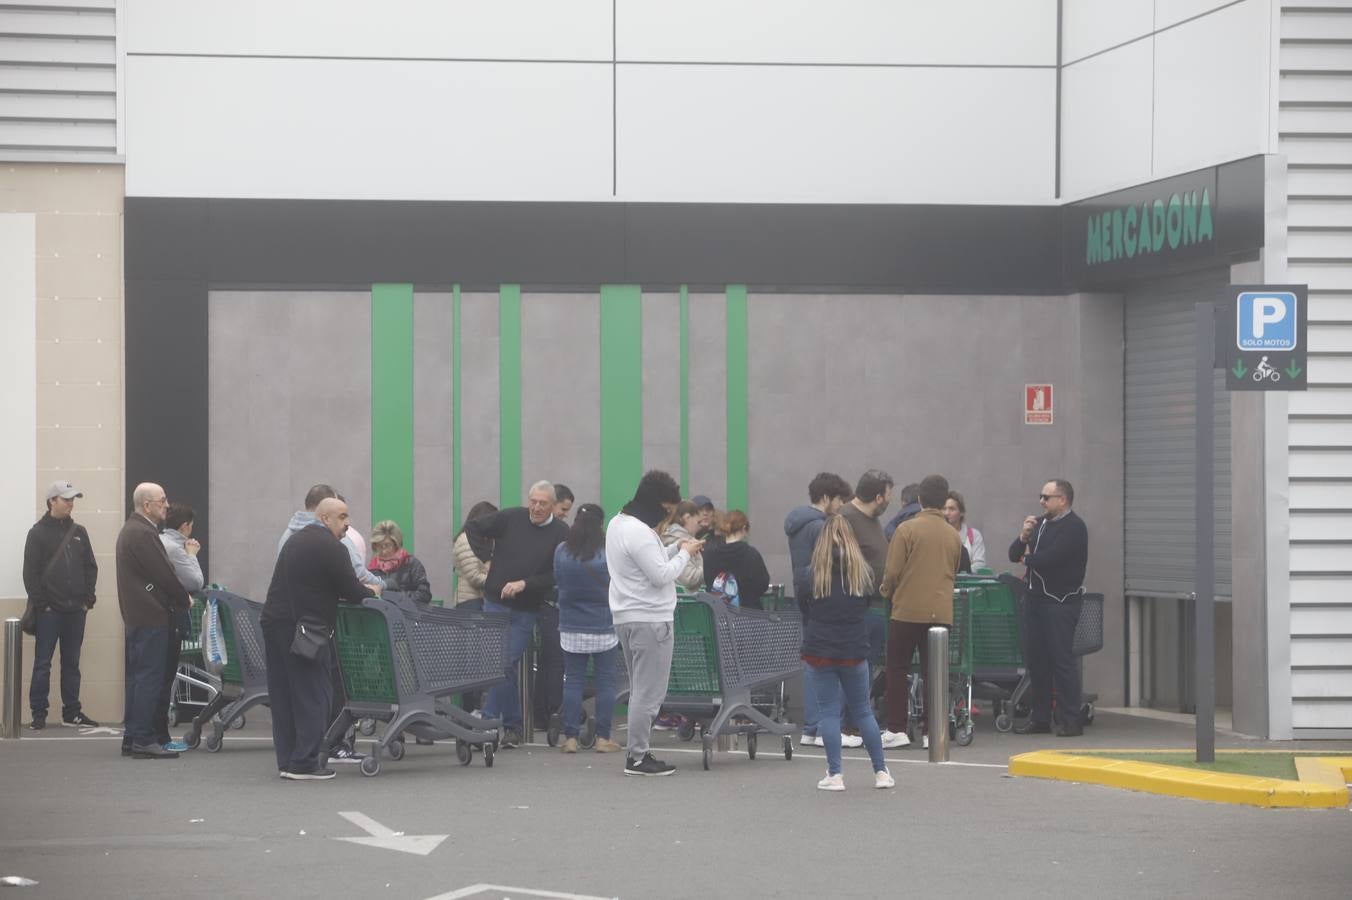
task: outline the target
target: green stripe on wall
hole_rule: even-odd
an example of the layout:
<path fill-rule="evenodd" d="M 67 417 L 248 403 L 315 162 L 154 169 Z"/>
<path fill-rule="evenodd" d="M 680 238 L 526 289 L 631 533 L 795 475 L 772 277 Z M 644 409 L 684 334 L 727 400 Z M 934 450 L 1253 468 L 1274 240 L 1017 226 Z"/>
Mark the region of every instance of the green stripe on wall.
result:
<path fill-rule="evenodd" d="M 630 499 L 643 473 L 642 378 L 642 334 L 641 289 L 635 285 L 602 285 L 600 299 L 600 414 L 601 502 L 608 516 L 613 515 Z"/>
<path fill-rule="evenodd" d="M 749 344 L 748 330 L 747 291 L 745 285 L 728 285 L 726 291 L 726 337 L 727 359 L 726 387 L 727 409 L 727 509 L 739 509 L 749 512 L 748 380 L 747 356 Z"/>
<path fill-rule="evenodd" d="M 689 299 L 688 286 L 682 285 L 680 290 L 679 347 L 680 409 L 680 480 L 683 496 L 690 496 L 691 492 L 689 470 Z"/>
<path fill-rule="evenodd" d="M 414 549 L 413 472 L 413 288 L 411 284 L 376 284 L 371 288 L 371 330 L 372 338 L 371 381 L 372 463 L 371 490 L 373 523 L 389 518 L 398 523 L 403 531 L 406 549 Z"/>
<path fill-rule="evenodd" d="M 521 298 L 520 285 L 500 285 L 499 298 L 500 468 L 499 508 L 505 508 L 522 505 L 521 423 L 522 404 L 521 363 Z"/>
<path fill-rule="evenodd" d="M 460 284 L 454 284 L 452 291 L 452 517 L 453 529 L 458 531 L 461 521 L 461 479 L 462 475 L 461 416 L 461 294 Z"/>

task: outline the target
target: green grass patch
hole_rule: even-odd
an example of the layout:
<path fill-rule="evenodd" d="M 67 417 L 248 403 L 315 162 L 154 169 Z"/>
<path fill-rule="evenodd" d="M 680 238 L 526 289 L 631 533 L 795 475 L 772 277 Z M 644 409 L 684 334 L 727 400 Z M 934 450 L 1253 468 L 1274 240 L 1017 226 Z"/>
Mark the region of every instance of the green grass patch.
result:
<path fill-rule="evenodd" d="M 1084 751 L 1076 755 L 1109 757 L 1115 759 L 1175 766 L 1256 777 L 1268 777 L 1295 781 L 1299 780 L 1294 761 L 1295 757 L 1303 757 L 1341 754 L 1333 753 L 1279 751 L 1271 752 L 1235 752 L 1217 751 L 1215 763 L 1200 763 L 1195 760 L 1195 754 L 1187 751 L 1167 752 L 1105 752 Z"/>

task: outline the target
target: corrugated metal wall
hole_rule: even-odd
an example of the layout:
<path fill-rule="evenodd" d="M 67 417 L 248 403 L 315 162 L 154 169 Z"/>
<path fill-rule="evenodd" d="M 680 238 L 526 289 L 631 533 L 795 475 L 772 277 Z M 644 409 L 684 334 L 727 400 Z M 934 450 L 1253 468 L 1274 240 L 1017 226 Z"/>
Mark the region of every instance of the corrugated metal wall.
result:
<path fill-rule="evenodd" d="M 50 159 L 68 161 L 109 161 L 117 154 L 118 65 L 115 0 L 24 0 L 20 2 L 0 2 L 0 157 L 7 159 Z"/>
<path fill-rule="evenodd" d="M 1308 393 L 1292 393 L 1289 410 L 1292 725 L 1295 737 L 1352 736 L 1352 3 L 1347 0 L 1302 0 L 1283 4 L 1280 36 L 1279 149 L 1288 159 L 1288 257 L 1290 281 L 1310 285 Z"/>

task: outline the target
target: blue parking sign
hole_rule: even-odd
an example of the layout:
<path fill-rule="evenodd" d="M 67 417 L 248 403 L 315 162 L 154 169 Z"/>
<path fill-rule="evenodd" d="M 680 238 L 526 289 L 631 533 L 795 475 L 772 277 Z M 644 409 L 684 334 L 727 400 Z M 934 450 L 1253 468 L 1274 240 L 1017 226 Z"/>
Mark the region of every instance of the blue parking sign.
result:
<path fill-rule="evenodd" d="M 1243 292 L 1238 295 L 1237 326 L 1237 346 L 1239 350 L 1287 352 L 1296 349 L 1298 330 L 1298 308 L 1296 294 L 1289 292 L 1274 291 L 1270 292 Z"/>

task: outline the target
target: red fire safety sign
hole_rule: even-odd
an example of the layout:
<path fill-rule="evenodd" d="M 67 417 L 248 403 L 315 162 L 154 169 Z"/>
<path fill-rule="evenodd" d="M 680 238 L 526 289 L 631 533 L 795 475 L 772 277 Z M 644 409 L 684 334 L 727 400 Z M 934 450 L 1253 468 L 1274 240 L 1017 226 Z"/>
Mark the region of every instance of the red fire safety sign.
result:
<path fill-rule="evenodd" d="M 1025 389 L 1025 403 L 1024 420 L 1026 425 L 1053 425 L 1053 386 L 1049 384 L 1026 384 Z"/>

